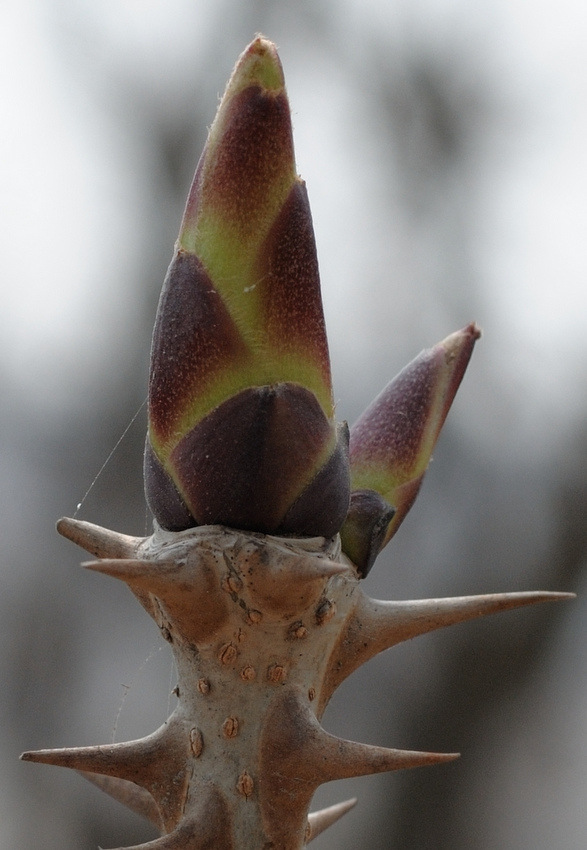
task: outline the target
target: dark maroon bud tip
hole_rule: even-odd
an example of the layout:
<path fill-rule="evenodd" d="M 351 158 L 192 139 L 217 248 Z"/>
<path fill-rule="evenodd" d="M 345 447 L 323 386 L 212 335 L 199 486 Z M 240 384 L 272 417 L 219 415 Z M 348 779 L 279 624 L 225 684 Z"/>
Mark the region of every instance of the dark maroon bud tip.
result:
<path fill-rule="evenodd" d="M 347 422 L 338 425 L 337 445 L 331 456 L 287 512 L 278 530 L 280 534 L 293 534 L 297 536 L 330 538 L 337 534 L 347 514 L 350 496 L 349 445 L 349 432 Z"/>
<path fill-rule="evenodd" d="M 246 389 L 226 400 L 196 424 L 171 452 L 170 462 L 176 474 L 178 485 L 198 525 L 217 524 L 269 534 L 291 533 L 301 536 L 327 536 L 333 526 L 335 534 L 346 513 L 349 488 L 348 448 L 346 442 L 338 450 L 332 426 L 313 393 L 298 384 L 285 382 Z M 319 477 L 327 491 L 320 502 L 322 516 L 333 512 L 324 529 L 321 522 L 311 522 L 303 501 L 286 521 L 289 512 L 305 492 L 314 512 L 318 514 L 315 480 Z M 333 510 L 327 501 L 335 491 L 339 500 Z"/>
<path fill-rule="evenodd" d="M 150 509 L 159 525 L 167 531 L 181 531 L 198 525 L 181 496 L 177 488 L 154 453 L 147 436 L 144 457 L 144 476 L 146 500 Z"/>
<path fill-rule="evenodd" d="M 395 510 L 380 494 L 373 490 L 365 489 L 351 492 L 349 511 L 340 532 L 343 552 L 350 558 L 357 568 L 361 578 L 365 578 L 373 565 L 377 556 L 383 546 L 387 529 L 395 514 Z"/>

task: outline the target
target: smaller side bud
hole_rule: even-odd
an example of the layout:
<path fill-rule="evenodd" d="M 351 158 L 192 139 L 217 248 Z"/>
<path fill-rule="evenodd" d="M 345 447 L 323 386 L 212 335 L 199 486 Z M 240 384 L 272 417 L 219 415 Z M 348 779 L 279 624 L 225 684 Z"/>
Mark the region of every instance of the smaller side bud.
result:
<path fill-rule="evenodd" d="M 357 490 L 351 494 L 349 511 L 340 533 L 342 549 L 355 565 L 361 578 L 366 577 L 382 547 L 385 536 L 390 523 L 395 513 L 395 509 L 378 493 L 373 490 Z"/>
<path fill-rule="evenodd" d="M 438 437 L 467 367 L 476 341 L 481 335 L 475 324 L 471 324 L 429 349 L 425 350 L 398 374 L 363 413 L 350 431 L 351 504 L 355 502 L 355 509 L 349 513 L 342 530 L 343 550 L 353 559 L 351 552 L 363 560 L 357 567 L 365 574 L 365 564 L 371 565 L 376 554 L 370 528 L 374 521 L 364 496 L 356 496 L 356 492 L 373 491 L 396 510 L 380 539 L 379 551 L 386 545 L 397 530 L 416 498 Z M 366 506 L 359 510 L 362 500 Z"/>

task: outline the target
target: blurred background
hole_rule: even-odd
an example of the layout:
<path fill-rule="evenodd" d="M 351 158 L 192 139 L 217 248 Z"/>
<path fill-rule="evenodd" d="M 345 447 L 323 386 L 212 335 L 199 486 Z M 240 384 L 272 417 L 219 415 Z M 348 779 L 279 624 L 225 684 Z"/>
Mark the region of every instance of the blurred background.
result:
<path fill-rule="evenodd" d="M 140 843 L 155 836 L 150 828 L 72 773 L 18 762 L 22 749 L 103 743 L 146 735 L 166 720 L 175 679 L 171 658 L 155 627 L 124 586 L 77 568 L 84 554 L 53 531 L 56 518 L 73 513 L 138 409 L 139 413 L 79 509 L 79 517 L 131 534 L 151 533 L 140 480 L 149 348 L 156 304 L 196 162 L 235 58 L 258 30 L 278 42 L 293 111 L 298 169 L 307 181 L 314 216 L 339 416 L 352 422 L 387 381 L 421 350 L 474 319 L 484 329 L 418 501 L 398 534 L 365 582 L 371 596 L 397 599 L 528 589 L 577 591 L 578 600 L 500 615 L 418 639 L 377 657 L 343 684 L 324 717 L 326 729 L 346 737 L 394 747 L 462 752 L 457 763 L 324 786 L 315 807 L 357 795 L 359 806 L 311 845 L 318 850 L 553 850 L 584 850 L 587 831 L 587 581 L 587 244 L 587 6 L 576 0 L 479 0 L 246 0 L 5 0 L 0 6 L 1 164 L 0 504 L 1 542 L 0 847 L 10 850 L 86 850 Z"/>

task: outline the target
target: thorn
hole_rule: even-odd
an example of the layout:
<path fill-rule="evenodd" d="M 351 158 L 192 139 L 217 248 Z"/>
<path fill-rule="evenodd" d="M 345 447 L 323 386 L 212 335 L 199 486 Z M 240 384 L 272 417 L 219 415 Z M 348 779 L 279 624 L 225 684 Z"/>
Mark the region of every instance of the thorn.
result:
<path fill-rule="evenodd" d="M 182 636 L 197 645 L 211 636 L 228 617 L 228 602 L 225 594 L 219 590 L 219 582 L 215 572 L 211 570 L 205 559 L 189 559 L 185 561 L 155 561 L 132 559 L 104 559 L 82 563 L 85 568 L 122 580 L 128 584 L 150 615 L 161 628 L 160 611 L 148 594 L 153 594 L 164 603 L 166 615 Z M 198 612 L 200 616 L 194 617 L 194 612 Z M 206 598 L 206 605 L 201 603 Z"/>
<path fill-rule="evenodd" d="M 156 593 L 157 589 L 154 582 L 148 580 L 155 562 L 124 558 L 114 559 L 110 557 L 96 561 L 86 561 L 81 563 L 82 567 L 126 582 L 129 587 L 151 617 L 157 622 L 160 614 L 150 592 Z M 164 572 L 165 568 L 169 566 L 168 562 L 159 562 L 162 568 L 160 572 Z"/>
<path fill-rule="evenodd" d="M 152 742 L 146 739 L 123 743 L 85 747 L 46 749 L 24 752 L 20 755 L 21 760 L 70 768 L 83 772 L 97 773 L 138 782 L 148 778 L 155 760 L 155 749 L 160 750 L 161 744 L 154 748 Z"/>
<path fill-rule="evenodd" d="M 393 749 L 344 740 L 325 733 L 320 746 L 316 747 L 315 755 L 318 756 L 321 752 L 329 754 L 324 757 L 330 761 L 325 767 L 324 774 L 333 779 L 340 779 L 391 771 L 445 763 L 461 757 L 459 753 L 442 753 Z M 331 781 L 325 778 L 321 781 Z"/>
<path fill-rule="evenodd" d="M 151 736 L 129 742 L 89 747 L 50 749 L 23 752 L 21 760 L 70 768 L 85 773 L 99 774 L 124 780 L 142 787 L 151 794 L 160 811 L 165 828 L 169 831 L 177 823 L 183 811 L 188 780 L 187 769 L 189 758 L 189 730 L 184 723 L 173 716 Z M 168 790 L 173 787 L 173 794 Z"/>
<path fill-rule="evenodd" d="M 117 559 L 108 558 L 95 561 L 88 561 L 82 562 L 81 566 L 87 569 L 113 577 L 132 585 L 138 586 L 149 591 L 156 592 L 169 585 L 170 578 L 181 571 L 181 565 L 172 561 L 153 561 L 123 558 Z"/>
<path fill-rule="evenodd" d="M 192 830 L 190 835 L 186 835 L 186 828 L 179 828 L 170 833 L 152 841 L 139 845 L 128 846 L 123 848 L 113 848 L 113 850 L 203 850 L 204 847 L 210 846 L 202 843 Z M 190 836 L 195 840 L 189 841 Z"/>
<path fill-rule="evenodd" d="M 200 850 L 203 846 L 200 842 L 196 843 L 185 843 L 184 836 L 177 831 L 144 844 L 129 846 L 122 848 L 113 848 L 113 850 Z"/>
<path fill-rule="evenodd" d="M 262 562 L 252 565 L 250 561 L 245 580 L 252 600 L 259 608 L 277 613 L 292 610 L 292 600 L 295 600 L 295 609 L 301 611 L 315 603 L 323 593 L 326 583 L 335 576 L 353 573 L 347 564 L 311 556 L 307 558 L 295 554 L 292 558 L 288 552 L 282 557 L 278 556 L 270 566 Z"/>
<path fill-rule="evenodd" d="M 422 765 L 446 762 L 455 759 L 457 754 L 424 753 L 386 749 L 343 740 L 329 734 L 322 728 L 312 712 L 304 691 L 293 689 L 285 690 L 275 698 L 266 716 L 259 749 L 259 778 L 258 797 L 264 817 L 271 826 L 271 832 L 268 836 L 274 847 L 291 847 L 291 835 L 299 834 L 301 838 L 308 827 L 307 813 L 315 789 L 321 784 L 332 780 Z M 314 825 L 310 820 L 310 828 L 314 836 Z"/>
<path fill-rule="evenodd" d="M 148 791 L 132 782 L 116 777 L 95 774 L 79 770 L 80 775 L 92 784 L 135 813 L 149 821 L 158 829 L 163 830 L 164 824 L 154 799 Z"/>
<path fill-rule="evenodd" d="M 531 591 L 405 601 L 384 601 L 374 600 L 365 595 L 359 597 L 355 612 L 349 619 L 346 629 L 329 664 L 329 670 L 322 693 L 324 706 L 336 688 L 356 669 L 378 653 L 399 643 L 430 631 L 506 610 L 544 602 L 551 602 L 574 598 L 575 594 L 561 592 Z"/>
<path fill-rule="evenodd" d="M 56 526 L 58 533 L 75 543 L 97 557 L 128 558 L 134 555 L 143 539 L 122 534 L 91 523 L 65 517 L 59 520 Z"/>
<path fill-rule="evenodd" d="M 332 825 L 357 804 L 357 798 L 352 798 L 310 814 L 308 817 L 308 828 L 306 834 L 306 843 L 308 843 Z"/>
<path fill-rule="evenodd" d="M 472 596 L 455 597 L 409 601 L 386 601 L 368 600 L 364 612 L 366 616 L 365 623 L 374 637 L 377 643 L 383 642 L 381 649 L 387 648 L 398 643 L 427 632 L 483 616 L 533 604 L 573 598 L 574 594 L 539 591 L 500 593 Z"/>
<path fill-rule="evenodd" d="M 117 850 L 211 850 L 235 850 L 231 835 L 232 827 L 229 809 L 224 798 L 218 790 L 208 789 L 202 789 L 197 812 L 191 815 L 189 819 L 184 820 L 169 833 L 148 843 L 125 848 L 117 848 Z"/>
<path fill-rule="evenodd" d="M 267 731 L 261 748 L 268 756 L 268 763 L 262 771 L 264 775 L 278 774 L 294 783 L 304 782 L 315 788 L 327 781 L 408 768 L 448 762 L 458 758 L 460 754 L 426 752 L 392 749 L 345 740 L 332 735 L 324 730 L 299 692 L 285 692 L 267 719 Z"/>
<path fill-rule="evenodd" d="M 295 576 L 297 581 L 312 581 L 320 579 L 327 579 L 350 571 L 349 566 L 339 562 L 324 560 L 314 560 L 310 562 L 306 561 L 301 561 L 292 565 L 288 568 Z"/>

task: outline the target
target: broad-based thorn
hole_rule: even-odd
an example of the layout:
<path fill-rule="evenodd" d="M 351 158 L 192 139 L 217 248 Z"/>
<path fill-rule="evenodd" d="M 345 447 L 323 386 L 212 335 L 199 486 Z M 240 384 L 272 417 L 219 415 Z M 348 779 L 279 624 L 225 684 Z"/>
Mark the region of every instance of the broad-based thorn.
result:
<path fill-rule="evenodd" d="M 346 632 L 341 639 L 329 663 L 329 670 L 321 698 L 326 702 L 337 687 L 356 669 L 378 653 L 399 643 L 434 630 L 491 614 L 538 603 L 558 601 L 575 598 L 573 593 L 543 591 L 528 591 L 418 600 L 396 601 L 382 601 L 363 596 L 359 597 L 359 603 L 346 625 Z"/>
<path fill-rule="evenodd" d="M 171 638 L 170 625 L 174 625 L 178 634 L 195 644 L 208 639 L 225 621 L 228 616 L 228 600 L 226 594 L 221 591 L 218 576 L 206 562 L 197 559 L 191 562 L 138 560 L 132 559 L 106 559 L 84 563 L 85 568 L 119 579 L 127 583 L 149 614 L 165 632 L 166 640 Z M 160 605 L 154 604 L 151 593 L 165 606 L 167 621 L 163 622 Z M 204 598 L 207 604 L 202 604 Z"/>
<path fill-rule="evenodd" d="M 104 574 L 152 592 L 157 592 L 173 581 L 173 576 L 183 571 L 177 562 L 171 561 L 154 561 L 124 558 L 118 559 L 105 558 L 97 561 L 90 561 L 82 562 L 81 566 L 92 571 Z"/>
<path fill-rule="evenodd" d="M 119 533 L 85 521 L 64 517 L 57 522 L 56 527 L 58 533 L 75 543 L 96 557 L 105 558 L 130 558 L 135 555 L 143 539 Z"/>
<path fill-rule="evenodd" d="M 336 822 L 356 805 L 358 798 L 351 798 L 351 799 L 338 803 L 308 815 L 308 828 L 306 834 L 306 843 L 308 843 Z"/>
<path fill-rule="evenodd" d="M 151 794 L 146 790 L 133 782 L 116 777 L 82 771 L 78 771 L 86 780 L 139 816 L 143 817 L 159 829 L 163 830 L 163 822 L 158 808 Z"/>

